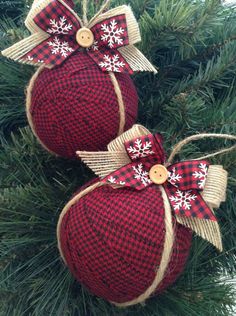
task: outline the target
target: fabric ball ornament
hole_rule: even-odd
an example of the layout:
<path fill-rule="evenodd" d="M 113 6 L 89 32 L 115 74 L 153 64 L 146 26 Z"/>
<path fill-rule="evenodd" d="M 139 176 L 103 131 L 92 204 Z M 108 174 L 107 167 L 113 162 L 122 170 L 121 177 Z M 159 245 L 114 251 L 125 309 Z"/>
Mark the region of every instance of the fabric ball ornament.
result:
<path fill-rule="evenodd" d="M 100 178 L 78 191 L 65 207 L 60 216 L 57 229 L 58 245 L 62 258 L 76 279 L 94 294 L 107 300 L 119 306 L 128 306 L 143 302 L 152 295 L 157 295 L 173 284 L 184 269 L 190 250 L 193 231 L 206 240 L 222 251 L 222 242 L 218 224 L 212 208 L 218 207 L 225 196 L 227 177 L 226 171 L 220 166 L 212 166 L 205 160 L 196 160 L 173 163 L 171 162 L 178 151 L 174 150 L 169 160 L 166 160 L 162 144 L 162 137 L 158 134 L 153 135 L 146 129 L 140 125 L 136 125 L 109 144 L 107 152 L 78 152 L 79 156 Z M 177 148 L 181 149 L 178 143 Z"/>
<path fill-rule="evenodd" d="M 150 71 L 156 73 L 156 70 L 145 57 L 134 45 L 141 40 L 139 26 L 130 8 L 125 5 L 106 11 L 107 6 L 110 1 L 106 1 L 98 13 L 88 22 L 86 14 L 87 8 L 85 0 L 83 4 L 83 22 L 73 9 L 73 1 L 51 0 L 34 1 L 25 23 L 32 35 L 2 52 L 6 56 L 20 62 L 33 65 L 41 66 L 32 79 L 29 85 L 27 95 L 27 116 L 32 130 L 43 146 L 50 151 L 60 156 L 71 158 L 75 157 L 76 150 L 96 151 L 105 149 L 108 143 L 133 125 L 137 118 L 138 98 L 134 85 L 129 76 L 135 71 Z"/>
<path fill-rule="evenodd" d="M 169 235 L 167 231 L 171 227 L 174 238 L 174 243 L 170 260 L 163 279 L 153 293 L 160 293 L 175 281 L 184 268 L 191 245 L 191 231 L 177 223 L 173 216 L 167 219 L 164 202 L 161 191 L 155 187 L 149 187 L 146 191 L 138 192 L 127 189 L 119 189 L 115 190 L 109 186 L 103 186 L 95 189 L 72 205 L 63 218 L 60 230 L 61 249 L 66 262 L 74 277 L 78 280 L 94 294 L 111 302 L 122 303 L 134 300 L 145 292 L 153 282 L 156 277 L 159 267 L 163 265 L 163 253 L 167 246 Z M 170 226 L 167 222 L 172 221 Z"/>

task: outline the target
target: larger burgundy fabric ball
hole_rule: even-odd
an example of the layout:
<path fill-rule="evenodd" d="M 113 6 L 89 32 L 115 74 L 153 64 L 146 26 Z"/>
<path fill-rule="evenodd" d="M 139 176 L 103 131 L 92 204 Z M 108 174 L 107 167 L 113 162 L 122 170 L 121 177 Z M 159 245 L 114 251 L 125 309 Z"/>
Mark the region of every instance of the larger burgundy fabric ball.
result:
<path fill-rule="evenodd" d="M 67 60 L 60 66 L 53 69 L 43 69 L 39 74 L 34 83 L 30 98 L 30 103 L 28 116 L 34 132 L 42 144 L 52 152 L 58 155 L 70 158 L 75 157 L 76 150 L 94 151 L 105 150 L 108 143 L 118 136 L 120 117 L 118 99 L 109 73 L 102 72 L 89 56 L 84 52 L 78 52 Z M 135 123 L 137 116 L 138 99 L 136 90 L 130 77 L 126 74 L 116 73 L 115 76 L 118 82 L 121 92 L 125 109 L 125 125 L 124 130 L 128 129 Z"/>
<path fill-rule="evenodd" d="M 165 233 L 166 235 L 164 221 L 165 213 L 162 195 L 158 186 L 151 186 L 141 191 L 125 188 L 115 190 L 111 187 L 106 185 L 95 189 L 83 197 L 70 207 L 62 219 L 59 232 L 61 249 L 66 262 L 74 277 L 94 294 L 111 302 L 122 303 L 132 300 L 144 293 L 154 280 L 159 267 L 163 252 Z M 172 217 L 175 238 L 170 261 L 163 279 L 157 288 L 155 294 L 162 292 L 175 281 L 184 268 L 189 252 L 191 244 L 191 234 L 190 230 L 177 223 L 174 217 Z"/>

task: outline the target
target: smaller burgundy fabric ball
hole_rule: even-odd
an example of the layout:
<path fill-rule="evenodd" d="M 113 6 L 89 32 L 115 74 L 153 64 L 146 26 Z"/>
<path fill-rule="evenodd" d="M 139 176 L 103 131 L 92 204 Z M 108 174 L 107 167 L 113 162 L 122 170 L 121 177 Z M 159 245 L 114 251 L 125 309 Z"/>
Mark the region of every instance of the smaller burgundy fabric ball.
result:
<path fill-rule="evenodd" d="M 98 188 L 87 194 L 71 207 L 64 216 L 60 228 L 60 239 L 62 251 L 68 266 L 75 278 L 96 295 L 112 302 L 123 303 L 134 299 L 143 294 L 152 283 L 158 270 L 163 253 L 165 234 L 165 225 L 164 221 L 165 213 L 162 195 L 158 187 L 154 185 L 142 191 L 137 191 L 129 188 L 115 189 L 107 185 Z M 191 231 L 178 223 L 173 216 L 173 222 L 175 238 L 171 257 L 164 278 L 156 290 L 156 294 L 163 291 L 174 282 L 183 270 L 191 247 Z"/>
<path fill-rule="evenodd" d="M 44 69 L 38 76 L 34 84 L 31 95 L 30 114 L 32 121 L 34 131 L 41 142 L 51 151 L 60 156 L 71 158 L 75 157 L 76 150 L 94 151 L 105 150 L 108 143 L 117 137 L 118 133 L 120 120 L 118 100 L 109 73 L 102 72 L 89 56 L 84 52 L 78 52 L 67 60 L 60 66 L 53 69 Z M 125 108 L 125 130 L 129 129 L 135 122 L 137 117 L 138 99 L 136 90 L 130 77 L 126 74 L 116 73 L 115 75 L 121 90 Z"/>

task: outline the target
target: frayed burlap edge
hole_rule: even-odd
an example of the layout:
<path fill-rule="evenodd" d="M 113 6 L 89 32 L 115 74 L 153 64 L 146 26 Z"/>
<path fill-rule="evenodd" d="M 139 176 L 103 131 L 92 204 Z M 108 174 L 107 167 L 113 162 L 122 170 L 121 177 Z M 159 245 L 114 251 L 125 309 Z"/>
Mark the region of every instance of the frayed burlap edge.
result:
<path fill-rule="evenodd" d="M 34 48 L 42 42 L 50 37 L 51 36 L 47 34 L 41 31 L 42 32 L 35 33 L 10 47 L 2 51 L 2 55 L 15 61 L 22 62 L 20 63 L 27 64 L 37 66 L 42 66 L 42 64 L 39 60 L 39 62 L 35 62 L 29 59 L 22 59 L 23 55 L 24 56 Z M 50 68 L 50 65 L 46 67 Z"/>
<path fill-rule="evenodd" d="M 95 152 L 77 151 L 77 154 L 86 165 L 98 176 L 103 178 L 104 177 L 127 164 L 131 162 L 129 157 L 124 149 L 124 141 L 130 140 L 139 136 L 144 135 L 142 136 L 149 134 L 149 131 L 142 126 L 137 124 L 135 124 L 132 128 L 125 132 L 114 140 L 108 145 L 108 151 L 104 152 Z"/>

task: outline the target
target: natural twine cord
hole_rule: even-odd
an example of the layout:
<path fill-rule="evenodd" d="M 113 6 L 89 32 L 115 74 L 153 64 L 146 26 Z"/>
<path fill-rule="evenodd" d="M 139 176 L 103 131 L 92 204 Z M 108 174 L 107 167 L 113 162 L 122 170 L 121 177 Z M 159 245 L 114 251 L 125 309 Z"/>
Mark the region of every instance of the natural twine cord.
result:
<path fill-rule="evenodd" d="M 50 150 L 38 137 L 33 123 L 32 116 L 30 110 L 31 105 L 32 93 L 36 80 L 41 72 L 43 71 L 45 67 L 43 66 L 42 66 L 38 68 L 38 69 L 32 77 L 27 88 L 26 99 L 26 113 L 28 121 L 33 133 L 39 142 L 42 146 L 44 148 L 51 153 L 55 155 L 57 155 L 57 154 Z"/>
<path fill-rule="evenodd" d="M 83 0 L 82 8 L 83 12 L 83 22 L 85 26 L 88 24 L 87 14 L 87 10 L 88 6 L 87 0 Z"/>
<path fill-rule="evenodd" d="M 174 160 L 175 156 L 179 153 L 183 146 L 193 141 L 198 140 L 205 138 L 219 138 L 232 140 L 236 140 L 236 136 L 231 135 L 227 134 L 217 134 L 213 133 L 211 134 L 207 134 L 201 133 L 203 134 L 194 135 L 190 136 L 176 144 L 167 162 L 171 164 Z M 236 145 L 226 149 L 223 149 L 214 153 L 198 158 L 194 159 L 196 160 L 200 160 L 215 156 L 227 152 L 231 151 L 236 150 Z"/>
<path fill-rule="evenodd" d="M 57 226 L 57 234 L 58 248 L 61 256 L 65 264 L 66 264 L 66 261 L 62 250 L 60 238 L 60 229 L 62 221 L 64 216 L 71 207 L 76 203 L 83 197 L 97 188 L 105 184 L 99 182 L 96 183 L 90 186 L 81 192 L 72 199 L 67 204 L 62 211 L 59 218 Z"/>
<path fill-rule="evenodd" d="M 100 9 L 94 16 L 90 21 L 89 24 L 92 24 L 93 21 L 96 20 L 97 16 L 98 18 L 99 16 L 100 15 L 109 7 L 111 0 L 106 0 L 103 4 Z"/>
<path fill-rule="evenodd" d="M 119 124 L 118 136 L 122 134 L 124 132 L 125 122 L 125 107 L 121 90 L 118 82 L 114 73 L 113 72 L 109 72 L 110 77 L 117 97 L 119 108 L 120 121 Z"/>

